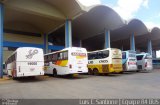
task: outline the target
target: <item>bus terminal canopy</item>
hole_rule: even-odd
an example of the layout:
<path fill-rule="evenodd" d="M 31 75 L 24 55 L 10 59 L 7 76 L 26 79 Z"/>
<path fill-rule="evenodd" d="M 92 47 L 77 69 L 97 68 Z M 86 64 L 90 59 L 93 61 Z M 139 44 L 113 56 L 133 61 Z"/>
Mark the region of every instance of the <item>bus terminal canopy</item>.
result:
<path fill-rule="evenodd" d="M 108 30 L 113 30 L 118 28 L 124 25 L 124 21 L 122 19 L 115 11 L 108 7 L 103 5 L 97 5 L 95 6 L 86 8 L 85 11 L 88 11 L 84 13 L 80 16 L 76 18 L 73 22 L 73 36 L 74 34 L 76 38 L 77 37 L 81 39 L 86 39 L 97 35 L 101 33 L 104 33 L 105 29 Z"/>
<path fill-rule="evenodd" d="M 159 39 L 160 33 L 159 28 L 154 28 L 150 31 L 148 31 L 148 29 L 143 22 L 137 19 L 133 19 L 129 21 L 125 21 L 112 9 L 111 8 L 104 5 L 97 5 L 90 7 L 85 7 L 76 0 L 0 0 L 4 5 L 4 9 L 5 13 L 4 18 L 4 29 L 7 30 L 12 30 L 28 32 L 39 33 L 47 33 L 45 34 L 50 33 L 52 32 L 65 23 L 66 19 L 70 19 L 73 20 L 72 23 L 72 35 L 77 38 L 83 40 L 99 35 L 104 34 L 105 30 L 110 30 L 111 34 L 111 42 L 115 42 L 118 43 L 118 41 L 123 40 L 129 38 L 130 35 L 134 34 L 135 37 L 139 39 L 141 39 L 136 42 L 138 47 L 139 43 L 138 41 L 144 40 L 142 41 L 146 42 L 149 38 L 154 41 L 153 45 L 158 49 L 160 37 Z"/>
<path fill-rule="evenodd" d="M 4 28 L 6 29 L 22 31 L 40 33 L 48 33 L 52 31 L 56 28 L 64 23 L 66 19 L 67 18 L 71 19 L 75 17 L 83 12 L 80 6 L 76 1 L 77 0 L 1 0 L 1 1 L 4 5 L 5 16 L 4 17 Z"/>
<path fill-rule="evenodd" d="M 160 50 L 160 28 L 156 27 L 154 27 L 151 31 L 151 36 L 150 34 L 151 37 L 150 38 L 152 41 L 152 45 L 154 50 Z"/>
<path fill-rule="evenodd" d="M 149 32 L 147 28 L 143 22 L 137 19 L 133 19 L 127 22 L 126 23 L 123 27 L 121 27 L 118 29 L 112 31 L 111 33 L 112 35 L 111 36 L 111 40 L 116 41 L 117 40 L 126 39 L 130 37 L 130 35 L 134 34 L 134 36 L 138 36 L 146 34 Z M 120 37 L 117 37 L 118 36 Z"/>
<path fill-rule="evenodd" d="M 125 26 L 124 26 L 116 30 L 111 31 L 111 40 L 114 41 L 114 44 L 112 45 L 124 45 L 122 46 L 129 49 L 130 45 L 129 47 L 130 42 L 129 39 L 130 35 L 134 35 L 135 36 L 136 46 L 139 49 L 147 49 L 147 46 L 148 40 L 152 40 L 153 48 L 155 50 L 159 50 L 160 48 L 160 47 L 157 47 L 160 45 L 159 40 L 160 42 L 160 29 L 157 27 L 155 27 L 151 29 L 147 28 L 147 27 L 141 20 L 135 19 L 130 20 Z M 121 37 L 116 37 L 119 36 Z M 115 46 L 117 47 L 119 46 Z"/>

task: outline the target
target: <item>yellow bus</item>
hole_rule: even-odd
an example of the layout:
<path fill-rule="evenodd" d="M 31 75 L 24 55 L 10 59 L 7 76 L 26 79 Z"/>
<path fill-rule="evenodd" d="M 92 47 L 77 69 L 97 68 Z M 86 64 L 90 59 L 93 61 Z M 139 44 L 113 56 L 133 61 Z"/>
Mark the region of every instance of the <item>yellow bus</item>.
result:
<path fill-rule="evenodd" d="M 89 52 L 88 53 L 88 73 L 91 74 L 98 75 L 96 74 L 103 73 L 118 73 L 123 72 L 122 67 L 123 69 L 122 64 L 122 51 L 118 49 L 114 48 L 108 48 L 106 49 L 100 50 Z"/>

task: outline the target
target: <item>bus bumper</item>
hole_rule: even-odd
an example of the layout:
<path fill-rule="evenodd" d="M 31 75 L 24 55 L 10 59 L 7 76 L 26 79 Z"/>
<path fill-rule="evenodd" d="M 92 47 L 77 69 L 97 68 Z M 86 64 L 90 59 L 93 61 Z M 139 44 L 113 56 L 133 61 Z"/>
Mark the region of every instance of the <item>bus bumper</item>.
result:
<path fill-rule="evenodd" d="M 17 73 L 17 77 L 23 77 L 36 76 L 44 75 L 44 71 L 40 72 L 32 73 Z"/>

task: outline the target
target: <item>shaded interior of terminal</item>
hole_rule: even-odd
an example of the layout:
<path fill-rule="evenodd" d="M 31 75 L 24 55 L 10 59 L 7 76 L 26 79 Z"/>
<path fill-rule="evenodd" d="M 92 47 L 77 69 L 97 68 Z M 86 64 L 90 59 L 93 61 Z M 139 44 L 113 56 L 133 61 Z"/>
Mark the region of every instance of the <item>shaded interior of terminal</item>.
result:
<path fill-rule="evenodd" d="M 51 45 L 64 46 L 65 46 L 65 26 L 64 25 L 52 33 L 48 35 L 48 41 Z M 79 45 L 80 47 L 79 43 L 80 45 L 79 41 L 80 41 L 77 37 L 73 36 L 72 37 L 72 46 L 78 47 Z"/>
<path fill-rule="evenodd" d="M 126 28 L 123 27 L 123 31 L 122 28 L 116 30 L 111 31 L 110 35 L 111 39 L 111 48 L 118 48 L 124 51 L 126 50 L 130 50 L 130 35 L 126 35 L 126 34 L 125 31 L 128 32 Z M 84 47 L 89 51 L 100 50 L 105 48 L 104 45 L 105 41 L 105 37 L 104 32 L 97 35 L 91 35 L 94 37 L 87 38 L 82 40 L 82 46 L 80 47 Z M 52 43 L 51 45 L 65 46 L 65 27 L 64 25 L 52 33 L 50 35 L 49 33 L 48 40 L 51 44 Z M 136 49 L 140 52 L 146 52 L 147 50 L 147 44 L 148 38 L 146 33 L 145 35 L 141 35 L 135 36 L 135 43 Z M 81 39 L 72 33 L 73 34 L 72 41 L 72 46 L 79 47 L 80 45 L 80 41 Z M 124 32 L 120 34 L 119 34 L 121 31 Z M 76 28 L 73 28 L 73 32 L 74 30 Z M 124 33 L 125 35 L 123 36 L 123 33 Z M 133 25 L 132 28 L 134 29 Z M 116 31 L 118 30 L 118 32 Z M 141 41 L 142 40 L 144 41 Z"/>
<path fill-rule="evenodd" d="M 142 51 L 146 51 L 147 47 L 147 42 L 149 38 L 150 38 L 155 41 L 152 41 L 153 45 L 153 50 L 159 50 L 159 41 L 160 37 L 158 37 L 160 32 L 159 28 L 154 28 L 151 33 L 154 37 L 148 37 L 148 30 L 144 24 L 143 23 L 143 22 L 137 19 L 133 19 L 130 21 L 124 21 L 115 11 L 108 7 L 106 6 L 100 5 L 91 8 L 77 16 L 75 19 L 72 19 L 72 46 L 80 46 L 80 39 L 82 43 L 82 47 L 86 47 L 88 51 L 103 49 L 104 47 L 105 40 L 104 30 L 106 29 L 110 30 L 111 46 L 111 47 L 118 48 L 124 50 L 129 50 L 130 48 L 130 35 L 135 34 L 135 43 L 136 49 L 140 49 Z M 55 31 L 54 30 L 59 26 L 63 24 L 65 24 L 66 17 L 71 18 L 72 18 L 72 16 L 76 14 L 76 13 L 70 11 L 77 9 L 76 10 L 77 14 L 78 13 L 82 12 L 82 10 L 74 0 L 71 0 L 72 4 L 68 4 L 65 0 L 66 5 L 65 9 L 60 5 L 58 4 L 64 0 L 57 1 L 55 2 L 48 0 L 48 2 L 40 1 L 39 2 L 33 1 L 19 1 L 17 0 L 17 2 L 7 1 L 5 3 L 6 7 L 5 10 L 4 27 L 11 30 L 22 31 L 34 33 L 40 33 L 43 37 L 43 33 L 54 32 L 49 35 L 49 42 L 52 42 L 53 45 L 65 46 L 65 25 Z M 51 13 L 47 15 L 46 13 L 40 13 L 43 11 L 36 11 L 35 7 L 36 5 L 41 7 L 41 3 L 45 7 L 41 8 L 45 11 L 48 9 L 58 11 L 57 14 L 52 14 L 53 11 L 50 11 Z M 24 2 L 26 6 L 32 7 L 34 11 L 30 12 L 30 8 L 26 7 L 25 6 L 25 10 L 23 10 L 23 5 L 18 5 L 20 4 L 24 4 Z M 49 7 L 49 3 L 58 7 L 60 7 L 58 9 L 56 8 L 51 8 Z M 16 8 L 22 8 L 23 12 L 18 9 L 13 9 L 14 6 L 19 6 Z M 30 4 L 32 3 L 35 2 L 35 6 L 33 7 Z M 74 5 L 73 8 L 70 8 L 71 5 Z M 63 12 L 59 11 L 60 8 Z M 37 13 L 38 14 L 33 14 L 33 13 Z M 37 39 L 37 43 L 39 44 L 38 41 Z M 64 12 L 65 14 L 62 13 Z M 8 18 L 11 17 L 13 18 Z"/>

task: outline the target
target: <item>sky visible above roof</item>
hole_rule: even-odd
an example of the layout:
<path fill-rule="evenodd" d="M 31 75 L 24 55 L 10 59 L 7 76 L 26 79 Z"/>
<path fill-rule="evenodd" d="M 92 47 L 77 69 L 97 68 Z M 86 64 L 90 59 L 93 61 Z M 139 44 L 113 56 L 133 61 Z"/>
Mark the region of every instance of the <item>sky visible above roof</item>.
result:
<path fill-rule="evenodd" d="M 160 8 L 159 3 L 160 5 L 160 0 L 78 0 L 85 6 L 90 6 L 100 4 L 106 5 L 106 6 L 110 7 L 116 11 L 123 19 L 128 20 L 135 18 L 139 19 L 145 23 L 148 28 L 159 27 L 160 29 L 160 20 L 159 22 L 160 16 Z"/>

